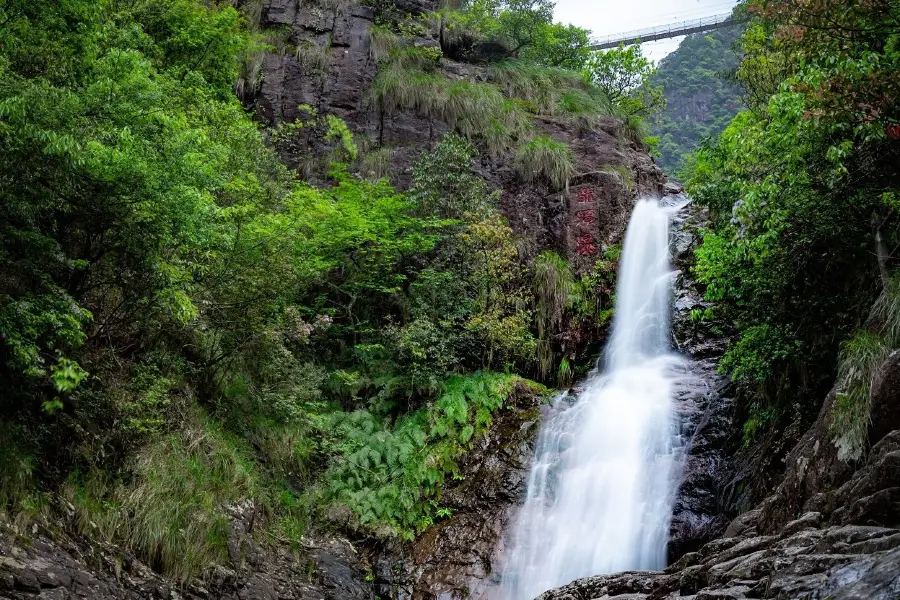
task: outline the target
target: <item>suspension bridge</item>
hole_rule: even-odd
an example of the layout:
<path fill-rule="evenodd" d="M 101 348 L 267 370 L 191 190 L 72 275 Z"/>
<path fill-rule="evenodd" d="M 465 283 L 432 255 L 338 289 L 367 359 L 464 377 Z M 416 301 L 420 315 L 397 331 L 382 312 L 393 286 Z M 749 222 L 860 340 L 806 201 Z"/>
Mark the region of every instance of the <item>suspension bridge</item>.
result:
<path fill-rule="evenodd" d="M 740 19 L 735 19 L 731 12 L 685 21 L 607 36 L 593 40 L 590 49 L 599 50 L 615 48 L 622 44 L 631 45 L 640 42 L 648 42 L 710 31 L 726 27 L 744 21 Z"/>

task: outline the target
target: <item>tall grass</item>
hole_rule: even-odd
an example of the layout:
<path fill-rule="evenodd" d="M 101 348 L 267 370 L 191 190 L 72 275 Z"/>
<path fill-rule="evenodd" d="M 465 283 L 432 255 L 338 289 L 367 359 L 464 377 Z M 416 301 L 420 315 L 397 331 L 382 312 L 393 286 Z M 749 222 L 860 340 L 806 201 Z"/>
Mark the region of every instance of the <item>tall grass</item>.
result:
<path fill-rule="evenodd" d="M 900 343 L 900 274 L 887 280 L 881 293 L 874 304 L 872 314 L 873 319 L 891 345 L 895 347 Z"/>
<path fill-rule="evenodd" d="M 145 560 L 180 580 L 186 580 L 201 573 L 206 567 L 227 561 L 227 545 L 230 526 L 226 506 L 253 497 L 257 490 L 257 481 L 250 462 L 232 439 L 217 426 L 207 421 L 201 421 L 150 446 L 140 457 L 135 471 L 137 484 L 124 495 L 122 510 L 131 517 L 126 522 L 126 536 L 132 547 Z"/>
<path fill-rule="evenodd" d="M 31 451 L 26 428 L 0 421 L 0 516 L 4 516 L 23 525 L 41 511 L 45 503 L 45 497 L 39 492 L 35 474 L 37 460 Z"/>
<path fill-rule="evenodd" d="M 242 58 L 237 80 L 234 86 L 235 93 L 240 99 L 244 100 L 253 96 L 259 91 L 263 77 L 263 67 L 267 52 L 282 55 L 287 54 L 290 30 L 283 28 L 272 28 L 257 36 Z M 247 19 L 261 19 L 261 14 L 255 15 L 252 10 L 262 10 L 262 3 L 253 2 L 247 5 Z"/>
<path fill-rule="evenodd" d="M 575 159 L 574 154 L 570 147 L 547 136 L 539 136 L 524 145 L 518 151 L 516 157 L 516 168 L 521 177 L 531 181 L 544 178 L 557 189 L 566 188 L 570 179 L 575 175 Z"/>
<path fill-rule="evenodd" d="M 838 449 L 838 457 L 842 460 L 858 460 L 865 448 L 867 432 L 870 419 L 870 398 L 871 386 L 878 369 L 891 352 L 880 334 L 865 330 L 861 330 L 844 345 L 840 359 L 838 377 L 842 384 L 837 394 L 832 415 L 831 425 L 835 444 Z"/>
<path fill-rule="evenodd" d="M 872 328 L 857 331 L 852 338 L 843 345 L 839 362 L 838 375 L 839 386 L 831 416 L 831 432 L 841 460 L 859 460 L 866 446 L 871 410 L 871 388 L 879 369 L 893 350 L 900 346 L 900 275 L 887 280 L 881 293 L 874 304 L 871 314 Z"/>
<path fill-rule="evenodd" d="M 439 74 L 426 72 L 416 68 L 409 68 L 397 63 L 386 65 L 381 69 L 370 90 L 370 98 L 374 105 L 387 114 L 391 114 L 399 109 L 413 111 L 424 117 L 443 121 L 466 137 L 483 139 L 491 154 L 498 154 L 510 148 L 532 128 L 528 114 L 517 104 L 507 99 L 495 85 L 464 80 L 451 80 Z"/>
<path fill-rule="evenodd" d="M 218 425 L 198 414 L 188 416 L 187 422 L 180 431 L 159 438 L 140 453 L 127 482 L 110 480 L 103 472 L 72 473 L 63 489 L 63 496 L 75 509 L 74 518 L 76 527 L 84 533 L 125 544 L 152 567 L 180 581 L 200 576 L 208 567 L 227 562 L 231 519 L 228 509 L 260 497 L 260 486 L 247 451 Z"/>
<path fill-rule="evenodd" d="M 570 267 L 566 260 L 553 251 L 544 251 L 535 259 L 533 287 L 536 300 L 536 320 L 538 332 L 538 359 L 541 376 L 546 378 L 553 367 L 555 356 L 552 347 L 552 337 L 562 326 L 564 313 L 574 286 L 574 276 Z"/>
<path fill-rule="evenodd" d="M 322 80 L 327 74 L 331 58 L 331 42 L 330 37 L 325 45 L 319 46 L 310 42 L 302 42 L 296 46 L 295 56 L 303 69 L 305 74 L 315 76 Z"/>
<path fill-rule="evenodd" d="M 506 95 L 520 99 L 538 115 L 566 118 L 582 129 L 594 126 L 599 116 L 615 114 L 615 107 L 600 89 L 590 84 L 577 73 L 557 68 L 547 67 L 521 61 L 510 60 L 499 63 L 488 70 L 488 79 L 497 84 Z"/>
<path fill-rule="evenodd" d="M 391 158 L 393 154 L 392 149 L 385 147 L 380 147 L 364 153 L 361 158 L 359 167 L 360 175 L 367 180 L 372 181 L 377 181 L 386 177 L 390 172 Z"/>
<path fill-rule="evenodd" d="M 370 56 L 374 61 L 379 62 L 388 58 L 401 44 L 401 38 L 392 31 L 390 27 L 383 25 L 375 25 L 369 29 L 370 43 Z"/>

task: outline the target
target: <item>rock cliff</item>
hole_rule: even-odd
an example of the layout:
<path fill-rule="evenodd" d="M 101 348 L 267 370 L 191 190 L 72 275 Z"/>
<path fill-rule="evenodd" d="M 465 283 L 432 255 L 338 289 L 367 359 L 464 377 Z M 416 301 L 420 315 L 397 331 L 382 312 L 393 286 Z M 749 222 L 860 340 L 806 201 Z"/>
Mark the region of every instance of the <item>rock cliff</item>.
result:
<path fill-rule="evenodd" d="M 430 148 L 452 129 L 443 121 L 405 110 L 381 111 L 371 99 L 369 89 L 379 69 L 372 50 L 373 9 L 333 2 L 327 6 L 294 0 L 267 0 L 262 17 L 263 27 L 274 30 L 288 29 L 290 44 L 317 52 L 319 69 L 311 69 L 300 54 L 269 54 L 265 61 L 262 82 L 257 96 L 248 101 L 266 123 L 275 124 L 304 117 L 306 107 L 314 107 L 318 114 L 332 114 L 345 120 L 359 140 L 390 151 L 389 179 L 403 189 L 409 182 L 409 167 L 423 151 Z M 550 248 L 561 252 L 577 266 L 586 268 L 603 246 L 620 240 L 636 196 L 664 194 L 667 179 L 641 143 L 633 141 L 620 120 L 602 116 L 592 128 L 573 127 L 564 120 L 545 117 L 534 117 L 535 132 L 565 143 L 574 151 L 576 175 L 565 189 L 558 189 L 544 181 L 527 181 L 515 172 L 513 152 L 493 157 L 483 152 L 477 170 L 501 194 L 499 206 L 516 234 L 525 241 L 522 248 L 526 255 Z M 440 73 L 452 80 L 485 81 L 485 68 L 448 59 L 446 53 L 440 64 Z M 400 11 L 415 14 L 434 8 L 429 0 L 396 2 Z M 420 36 L 412 42 L 418 47 L 440 48 L 440 36 Z M 298 157 L 284 156 L 290 164 Z"/>

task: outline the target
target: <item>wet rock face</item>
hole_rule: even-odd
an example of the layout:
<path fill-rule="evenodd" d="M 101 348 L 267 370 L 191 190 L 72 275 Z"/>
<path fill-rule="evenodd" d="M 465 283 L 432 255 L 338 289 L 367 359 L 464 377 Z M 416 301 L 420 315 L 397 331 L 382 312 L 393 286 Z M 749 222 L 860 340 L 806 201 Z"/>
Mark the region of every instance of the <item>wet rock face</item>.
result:
<path fill-rule="evenodd" d="M 729 476 L 727 448 L 734 429 L 732 421 L 734 403 L 730 381 L 716 371 L 717 364 L 727 345 L 727 337 L 709 330 L 703 322 L 692 315 L 711 307 L 703 298 L 702 292 L 691 278 L 694 248 L 698 245 L 697 232 L 707 217 L 703 211 L 688 205 L 673 218 L 672 243 L 673 265 L 677 270 L 672 318 L 673 332 L 673 347 L 690 361 L 689 368 L 698 378 L 696 388 L 686 390 L 674 399 L 686 445 L 686 451 L 682 482 L 676 497 L 667 555 L 670 564 L 722 533 L 728 523 L 723 499 Z"/>
<path fill-rule="evenodd" d="M 27 536 L 17 534 L 8 525 L 0 534 L 0 600 L 280 600 L 286 598 L 298 600 L 371 600 L 371 585 L 366 582 L 366 570 L 357 553 L 347 541 L 335 539 L 311 542 L 296 555 L 288 551 L 268 552 L 251 548 L 242 564 L 218 567 L 203 580 L 181 585 L 163 578 L 128 553 L 110 544 L 90 544 L 58 536 L 52 542 L 49 532 L 38 529 L 30 531 Z"/>
<path fill-rule="evenodd" d="M 775 531 L 799 514 L 810 511 L 821 512 L 842 523 L 861 523 L 900 527 L 900 418 L 900 352 L 893 352 L 879 369 L 872 387 L 872 420 L 869 431 L 869 443 L 873 445 L 867 455 L 856 464 L 840 459 L 831 428 L 831 413 L 836 397 L 837 389 L 829 393 L 815 422 L 786 458 L 784 479 L 761 506 L 761 527 L 768 531 Z"/>

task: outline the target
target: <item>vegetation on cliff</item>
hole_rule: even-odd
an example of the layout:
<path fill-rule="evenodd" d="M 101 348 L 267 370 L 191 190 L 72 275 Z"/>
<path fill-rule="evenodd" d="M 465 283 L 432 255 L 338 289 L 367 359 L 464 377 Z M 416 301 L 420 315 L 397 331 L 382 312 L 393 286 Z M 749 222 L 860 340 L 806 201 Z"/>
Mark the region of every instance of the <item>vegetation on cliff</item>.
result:
<path fill-rule="evenodd" d="M 338 523 L 363 535 L 411 537 L 447 514 L 440 504 L 440 486 L 512 393 L 541 394 L 543 387 L 522 378 L 569 382 L 575 357 L 558 342 L 566 326 L 599 327 L 609 318 L 608 299 L 617 256 L 612 248 L 591 273 L 577 277 L 563 258 L 548 252 L 535 265 L 527 262 L 511 229 L 496 207 L 498 195 L 472 168 L 477 153 L 515 152 L 522 172 L 562 189 L 575 170 L 571 148 L 534 132 L 534 117 L 558 118 L 583 128 L 620 108 L 580 73 L 586 54 L 586 32 L 551 23 L 546 2 L 478 3 L 434 17 L 382 14 L 372 34 L 372 53 L 382 66 L 368 97 L 379 110 L 409 109 L 441 119 L 456 131 L 416 160 L 409 191 L 399 192 L 383 179 L 391 151 L 354 138 L 344 121 L 303 106 L 303 118 L 264 131 L 239 102 L 258 86 L 263 52 L 292 52 L 311 74 L 325 70 L 323 55 L 280 32 L 259 30 L 261 2 L 14 0 L 0 7 L 0 318 L 0 514 L 25 520 L 55 511 L 84 533 L 125 544 L 157 569 L 186 580 L 226 557 L 231 514 L 251 510 L 254 526 L 274 540 L 297 542 L 310 525 Z M 505 55 L 485 68 L 484 81 L 452 80 L 440 72 L 441 51 L 408 43 L 430 18 L 446 25 L 473 20 L 478 41 L 457 39 L 457 49 L 503 37 Z M 313 141 L 327 151 L 309 156 Z"/>
<path fill-rule="evenodd" d="M 754 16 L 740 42 L 745 57 L 736 71 L 748 104 L 717 139 L 705 144 L 688 167 L 688 189 L 696 202 L 710 209 L 714 219 L 697 254 L 697 275 L 706 288 L 707 299 L 719 302 L 718 316 L 736 329 L 739 336 L 721 364 L 748 392 L 749 433 L 786 426 L 796 414 L 812 415 L 837 374 L 840 393 L 833 427 L 835 438 L 847 458 L 857 458 L 866 444 L 868 387 L 882 356 L 897 345 L 896 247 L 900 241 L 898 210 L 900 143 L 897 139 L 900 57 L 900 10 L 895 2 L 818 3 L 801 0 L 778 2 L 755 0 L 748 4 Z"/>

